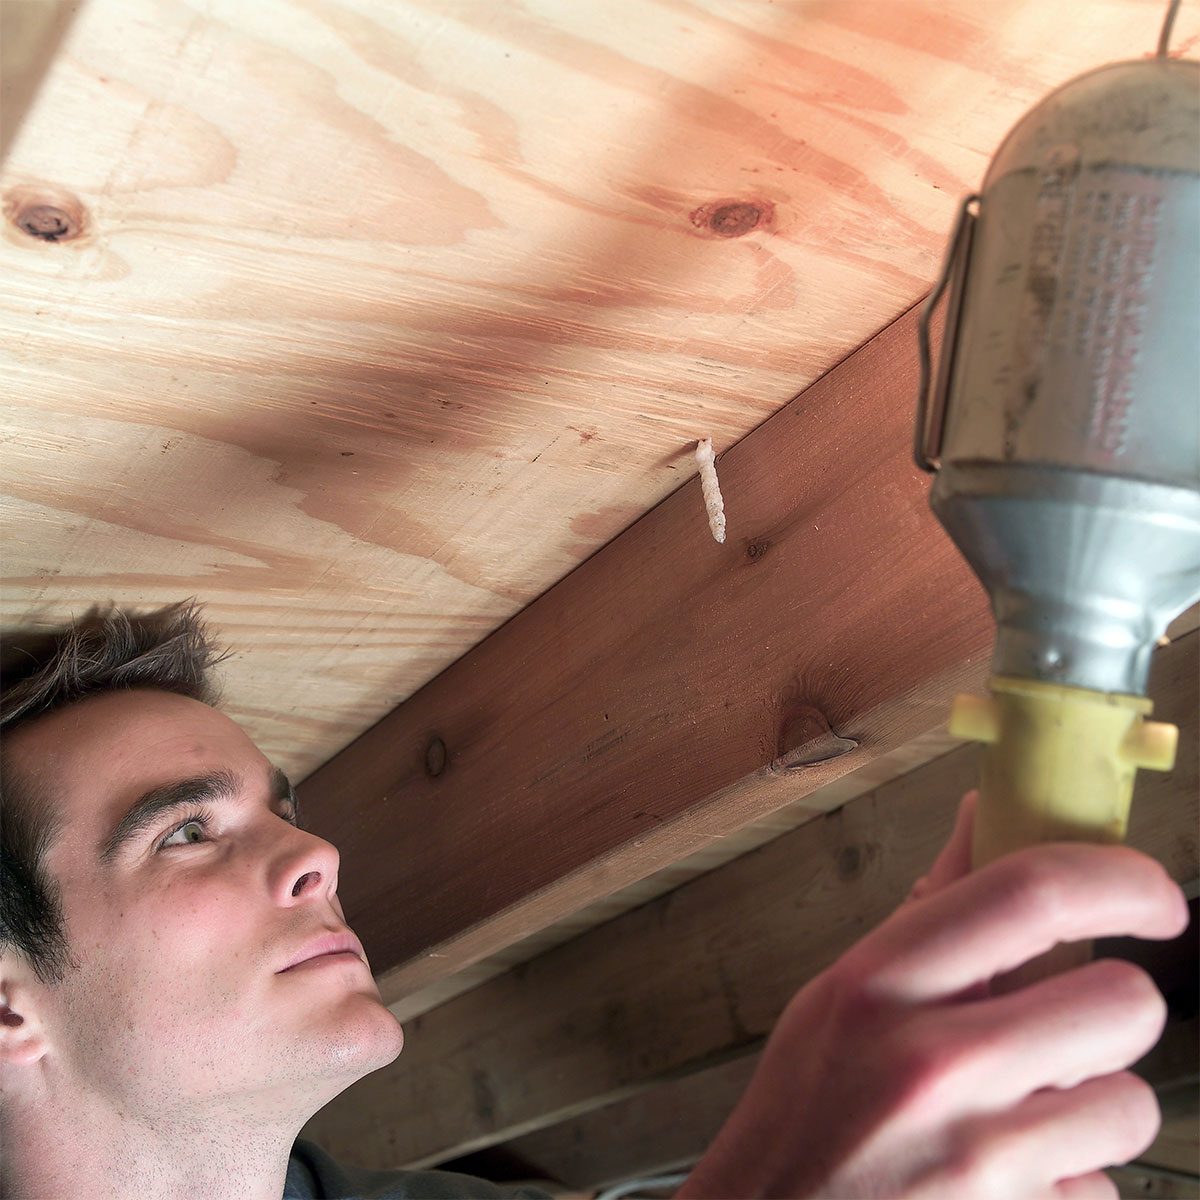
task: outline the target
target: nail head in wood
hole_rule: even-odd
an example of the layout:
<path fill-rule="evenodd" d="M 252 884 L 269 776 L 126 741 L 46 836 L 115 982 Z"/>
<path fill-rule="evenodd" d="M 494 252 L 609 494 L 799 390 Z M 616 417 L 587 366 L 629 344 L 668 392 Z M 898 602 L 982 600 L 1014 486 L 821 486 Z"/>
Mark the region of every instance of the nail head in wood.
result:
<path fill-rule="evenodd" d="M 820 710 L 810 705 L 801 705 L 793 709 L 781 733 L 779 756 L 772 765 L 776 769 L 795 769 L 817 765 L 850 752 L 860 746 L 857 740 L 839 736 L 832 730 L 826 717 Z"/>

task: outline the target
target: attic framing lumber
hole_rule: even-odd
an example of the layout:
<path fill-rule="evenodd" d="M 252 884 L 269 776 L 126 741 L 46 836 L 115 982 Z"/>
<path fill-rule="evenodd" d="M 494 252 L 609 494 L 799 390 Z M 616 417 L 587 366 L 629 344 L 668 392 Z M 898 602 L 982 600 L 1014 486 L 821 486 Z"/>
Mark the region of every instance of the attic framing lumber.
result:
<path fill-rule="evenodd" d="M 710 537 L 698 479 L 693 479 L 308 778 L 299 790 L 313 828 L 342 851 L 341 897 L 390 1003 L 496 951 L 789 803 L 941 724 L 954 692 L 982 685 L 994 633 L 984 594 L 928 510 L 927 481 L 910 460 L 916 376 L 916 309 L 903 315 L 718 459 L 730 530 L 724 546 Z"/>
<path fill-rule="evenodd" d="M 398 1062 L 356 1084 L 317 1115 L 307 1132 L 336 1155 L 374 1166 L 424 1165 L 517 1137 L 688 1074 L 756 1051 L 791 996 L 895 908 L 949 834 L 958 796 L 978 779 L 975 749 L 963 747 L 874 790 L 735 861 L 569 942 L 407 1023 L 408 1045 Z M 1155 654 L 1150 689 L 1157 716 L 1183 727 L 1178 763 L 1171 774 L 1140 772 L 1129 832 L 1129 844 L 1157 857 L 1182 884 L 1197 880 L 1198 785 L 1196 724 L 1200 631 L 1192 630 Z"/>
<path fill-rule="evenodd" d="M 553 1179 L 576 1189 L 591 1191 L 628 1179 L 690 1168 L 702 1156 L 749 1083 L 760 1054 L 754 1052 L 684 1076 L 670 1078 L 628 1098 L 503 1144 L 499 1149 L 505 1156 L 528 1165 L 529 1177 Z M 1199 1019 L 1170 1016 L 1158 1045 L 1133 1069 L 1157 1090 L 1165 1121 L 1195 1118 L 1200 1105 L 1197 1083 Z M 1169 948 L 1180 957 L 1180 971 L 1195 971 L 1194 925 L 1180 941 Z M 1138 1159 L 1144 1165 L 1172 1166 L 1152 1147 Z M 461 1160 L 452 1160 L 446 1167 L 456 1170 L 474 1169 Z M 1098 948 L 1097 954 L 1120 956 L 1115 945 Z"/>
<path fill-rule="evenodd" d="M 749 1083 L 760 1056 L 755 1052 L 694 1074 L 666 1081 L 627 1099 L 505 1144 L 503 1151 L 529 1166 L 530 1177 L 555 1179 L 572 1188 L 591 1191 L 628 1179 L 690 1169 L 704 1153 Z M 1197 1045 L 1196 1019 L 1168 1021 L 1159 1047 L 1195 1062 Z M 1165 1078 L 1155 1061 L 1146 1061 L 1137 1071 L 1153 1086 L 1159 1087 Z M 1152 1149 L 1141 1156 L 1141 1163 L 1153 1166 L 1158 1162 Z M 466 1169 L 466 1164 L 450 1163 L 449 1169 Z M 1190 1098 L 1195 1101 L 1194 1080 Z"/>

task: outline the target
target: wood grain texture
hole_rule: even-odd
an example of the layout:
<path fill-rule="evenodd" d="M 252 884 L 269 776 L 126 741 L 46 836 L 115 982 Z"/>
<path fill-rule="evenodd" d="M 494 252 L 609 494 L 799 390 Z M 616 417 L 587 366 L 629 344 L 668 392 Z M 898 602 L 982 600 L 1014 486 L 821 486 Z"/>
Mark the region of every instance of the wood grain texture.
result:
<path fill-rule="evenodd" d="M 976 751 L 966 746 L 806 824 L 802 828 L 461 996 L 407 1024 L 407 1046 L 398 1063 L 360 1081 L 315 1117 L 309 1132 L 334 1154 L 380 1166 L 436 1161 L 575 1116 L 664 1080 L 757 1049 L 791 995 L 893 910 L 948 836 L 958 796 L 977 780 Z M 1169 774 L 1139 772 L 1129 831 L 1129 844 L 1157 857 L 1181 883 L 1200 876 L 1197 829 L 1200 794 L 1196 734 L 1200 681 L 1200 632 L 1192 632 L 1156 654 L 1150 685 L 1158 716 L 1183 728 L 1177 768 Z"/>
<path fill-rule="evenodd" d="M 53 620 L 104 598 L 147 606 L 198 593 L 238 654 L 226 667 L 228 710 L 297 778 L 306 775 L 676 488 L 697 435 L 724 450 L 915 301 L 935 274 L 957 196 L 975 185 L 1006 128 L 1048 89 L 1098 62 L 1152 49 L 1161 14 L 1159 0 L 1099 0 L 1082 20 L 1072 0 L 742 3 L 712 0 L 88 0 L 29 112 L 0 181 L 6 216 L 0 244 L 0 377 L 4 390 L 5 623 Z M 30 238 L 15 222 L 39 203 L 63 208 L 73 233 L 52 243 Z M 1200 13 L 1185 5 L 1174 44 L 1178 53 L 1194 44 Z M 731 537 L 744 537 L 736 496 L 730 500 Z"/>
<path fill-rule="evenodd" d="M 663 1081 L 620 1101 L 501 1144 L 482 1154 L 522 1163 L 530 1176 L 551 1179 L 581 1190 L 592 1190 L 628 1179 L 689 1169 L 703 1154 L 745 1090 L 758 1063 L 758 1053 L 750 1053 L 692 1073 Z M 1200 1171 L 1198 1140 L 1200 1136 L 1200 1018 L 1196 1014 L 1197 975 L 1196 902 L 1192 900 L 1192 924 L 1182 937 L 1163 943 L 1124 938 L 1097 943 L 1096 957 L 1126 959 L 1147 971 L 1167 1000 L 1168 1019 L 1157 1045 L 1131 1068 L 1155 1088 L 1163 1119 L 1158 1138 L 1138 1159 L 1136 1168 L 1167 1169 L 1195 1177 Z M 467 1170 L 470 1159 L 448 1161 L 446 1169 Z M 1121 1196 L 1143 1194 L 1122 1190 Z"/>
<path fill-rule="evenodd" d="M 792 802 L 654 871 L 648 876 L 592 902 L 465 967 L 390 1002 L 391 1011 L 403 1022 L 460 994 L 603 923 L 667 893 L 811 820 L 815 812 L 829 811 L 960 746 L 961 741 L 938 729 L 866 761 L 863 765 Z"/>
<path fill-rule="evenodd" d="M 727 1119 L 749 1083 L 758 1062 L 757 1052 L 651 1087 L 628 1098 L 504 1144 L 506 1149 L 519 1155 L 545 1177 L 562 1181 L 578 1181 L 577 1186 L 596 1189 L 632 1178 L 690 1169 L 700 1158 Z"/>
<path fill-rule="evenodd" d="M 654 1086 L 627 1099 L 504 1144 L 502 1151 L 529 1165 L 530 1173 L 584 1190 L 593 1190 L 628 1179 L 690 1169 L 705 1152 L 747 1087 L 758 1062 L 758 1054 L 751 1054 Z M 1188 1114 L 1165 1118 L 1160 1135 L 1133 1168 L 1164 1168 L 1195 1177 L 1198 1172 L 1196 1103 L 1200 1098 L 1192 1087 L 1193 1110 Z M 1159 1045 L 1196 1058 L 1195 1020 L 1184 1022 L 1169 1019 Z M 1161 1077 L 1154 1062 L 1138 1064 L 1137 1073 L 1158 1090 Z M 1123 1196 L 1143 1193 L 1122 1191 Z"/>
<path fill-rule="evenodd" d="M 812 819 L 814 811 L 827 812 L 962 745 L 939 727 L 869 761 L 798 800 L 760 818 L 641 879 L 595 901 L 462 968 L 390 1003 L 391 1010 L 403 1021 L 439 1005 L 505 971 L 653 899 L 764 844 Z M 1166 635 L 1174 641 L 1200 627 L 1200 605 L 1194 605 L 1170 623 Z"/>
<path fill-rule="evenodd" d="M 311 776 L 299 790 L 313 829 L 340 847 L 345 863 L 339 893 L 390 1002 L 768 814 L 943 723 L 955 691 L 983 685 L 994 633 L 984 594 L 924 503 L 926 480 L 911 463 L 908 404 L 916 379 L 915 312 L 908 313 L 721 457 L 722 484 L 741 527 L 723 547 L 710 537 L 696 478 Z M 829 729 L 858 748 L 810 766 L 786 767 L 802 745 L 822 747 Z M 445 769 L 431 771 L 427 756 L 433 742 L 445 747 Z"/>

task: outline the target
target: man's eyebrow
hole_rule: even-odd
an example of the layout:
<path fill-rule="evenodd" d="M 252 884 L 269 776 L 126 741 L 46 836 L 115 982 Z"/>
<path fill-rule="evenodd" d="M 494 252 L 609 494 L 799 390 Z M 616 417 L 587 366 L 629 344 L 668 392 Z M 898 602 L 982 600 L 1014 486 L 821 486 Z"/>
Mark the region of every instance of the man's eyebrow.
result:
<path fill-rule="evenodd" d="M 156 827 L 169 811 L 203 803 L 234 799 L 243 793 L 242 779 L 231 770 L 221 769 L 206 774 L 177 781 L 154 788 L 142 795 L 123 816 L 104 842 L 100 850 L 99 859 L 102 864 L 111 863 L 125 845 L 145 831 Z M 294 805 L 295 819 L 299 823 L 299 805 L 290 781 L 278 767 L 272 767 L 270 775 L 270 797 L 273 802 L 285 800 Z"/>

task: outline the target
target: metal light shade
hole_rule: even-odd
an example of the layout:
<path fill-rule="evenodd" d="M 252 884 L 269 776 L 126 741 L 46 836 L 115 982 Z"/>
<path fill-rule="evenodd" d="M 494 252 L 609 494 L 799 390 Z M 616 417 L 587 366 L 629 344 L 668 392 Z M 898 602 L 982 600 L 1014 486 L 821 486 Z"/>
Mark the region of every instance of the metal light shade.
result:
<path fill-rule="evenodd" d="M 929 397 L 928 306 L 922 325 L 924 374 L 915 453 L 922 468 L 939 466 L 931 506 L 990 594 L 997 625 L 994 674 L 1125 695 L 1144 695 L 1151 652 L 1170 619 L 1200 595 L 1200 64 L 1161 58 L 1106 66 L 1076 78 L 1047 97 L 1015 127 L 996 154 L 979 195 L 965 201 L 946 266 L 951 289 L 939 381 Z"/>

